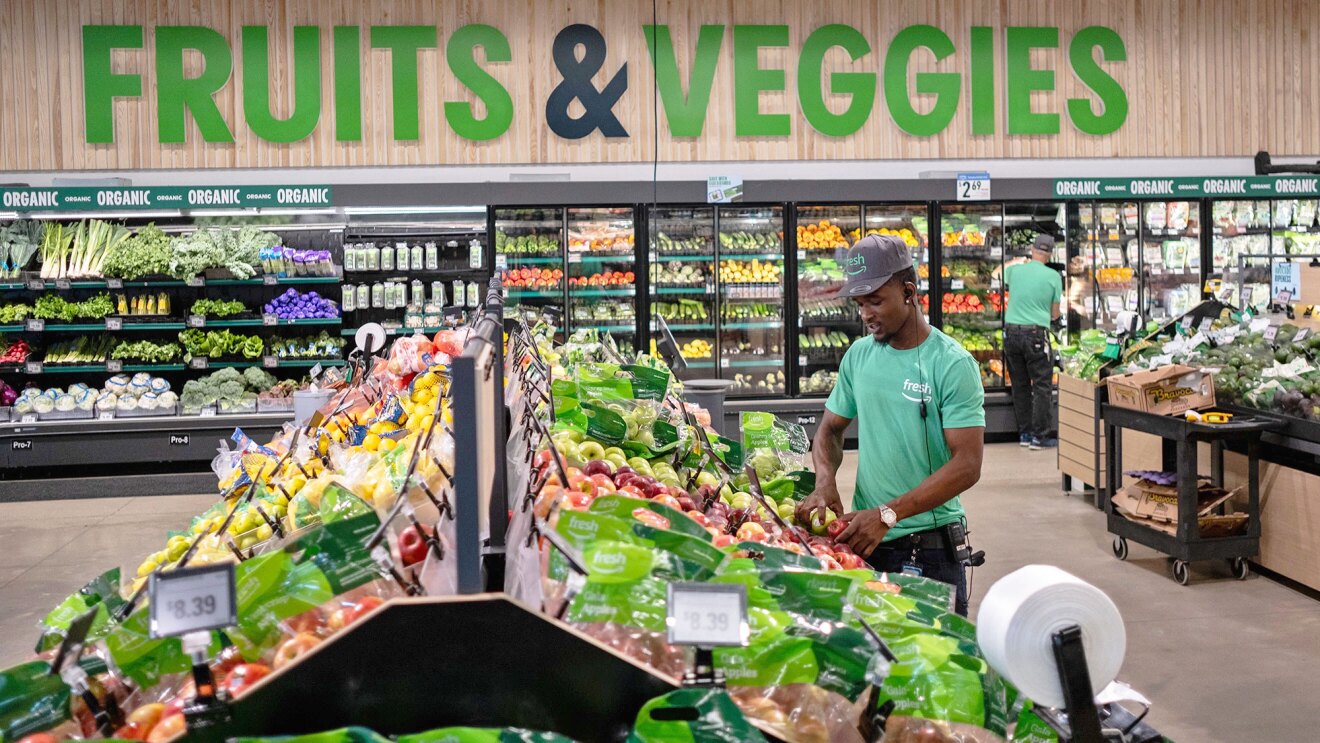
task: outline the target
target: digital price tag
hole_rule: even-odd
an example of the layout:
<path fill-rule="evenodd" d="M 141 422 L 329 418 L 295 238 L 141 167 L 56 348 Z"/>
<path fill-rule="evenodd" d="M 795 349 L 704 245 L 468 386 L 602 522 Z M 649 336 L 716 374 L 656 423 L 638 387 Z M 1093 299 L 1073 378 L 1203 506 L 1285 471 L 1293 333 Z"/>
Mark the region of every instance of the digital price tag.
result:
<path fill-rule="evenodd" d="M 109 373 L 118 373 L 123 371 L 123 361 L 118 359 L 108 359 L 106 362 L 106 371 Z"/>
<path fill-rule="evenodd" d="M 105 328 L 109 331 L 118 331 L 123 329 L 123 322 L 122 318 L 110 317 L 105 318 Z"/>
<path fill-rule="evenodd" d="M 203 370 L 209 368 L 209 361 L 207 357 L 193 357 L 189 363 L 189 368 Z"/>
<path fill-rule="evenodd" d="M 186 323 L 188 328 L 203 328 L 206 324 L 206 320 L 205 316 L 199 315 L 188 315 Z"/>
<path fill-rule="evenodd" d="M 24 367 L 26 373 L 31 375 L 42 374 L 44 369 L 42 361 L 26 361 Z"/>
<path fill-rule="evenodd" d="M 262 322 L 263 326 L 274 326 L 278 325 L 278 316 L 271 314 L 263 314 L 262 318 Z"/>
<path fill-rule="evenodd" d="M 123 280 L 118 278 L 107 278 L 105 280 L 107 289 L 123 289 Z"/>
<path fill-rule="evenodd" d="M 495 270 L 502 272 L 508 269 L 508 256 L 504 254 L 497 254 L 495 257 Z"/>
<path fill-rule="evenodd" d="M 1001 246 L 993 246 L 989 248 L 989 258 L 995 259 L 1002 258 L 1003 250 Z"/>
<path fill-rule="evenodd" d="M 804 366 L 808 364 L 808 357 L 804 355 L 799 355 L 799 365 Z"/>
<path fill-rule="evenodd" d="M 929 281 L 926 279 L 920 279 L 918 285 L 919 291 L 927 291 L 929 288 Z"/>
<path fill-rule="evenodd" d="M 204 276 L 193 276 L 185 280 L 185 285 L 189 287 L 204 287 L 206 283 Z"/>
<path fill-rule="evenodd" d="M 668 585 L 667 618 L 668 640 L 670 644 L 696 645 L 705 647 L 746 645 L 749 635 L 746 586 L 741 584 L 723 584 L 674 582 Z"/>
<path fill-rule="evenodd" d="M 30 318 L 25 321 L 25 328 L 27 332 L 40 332 L 44 331 L 45 325 L 45 320 L 43 319 Z"/>
<path fill-rule="evenodd" d="M 46 285 L 44 279 L 30 279 L 26 281 L 26 288 L 29 290 L 40 291 L 45 289 Z"/>
<path fill-rule="evenodd" d="M 150 608 L 149 636 L 156 639 L 231 627 L 237 624 L 234 566 L 231 562 L 192 568 L 181 568 L 166 572 L 152 572 L 148 586 Z"/>
<path fill-rule="evenodd" d="M 68 279 L 56 279 L 55 284 L 56 288 L 60 290 L 66 290 L 71 289 L 71 281 Z"/>
<path fill-rule="evenodd" d="M 276 356 L 271 356 L 263 356 L 262 363 L 263 368 L 278 368 L 280 359 Z"/>
<path fill-rule="evenodd" d="M 726 358 L 721 358 L 720 364 L 722 368 L 726 368 L 730 367 L 730 359 Z"/>
<path fill-rule="evenodd" d="M 263 285 L 269 286 L 278 285 L 279 281 L 279 277 L 274 274 L 264 274 L 263 277 Z"/>
<path fill-rule="evenodd" d="M 581 253 L 574 252 L 570 252 L 568 256 L 568 263 L 581 263 L 583 257 Z"/>

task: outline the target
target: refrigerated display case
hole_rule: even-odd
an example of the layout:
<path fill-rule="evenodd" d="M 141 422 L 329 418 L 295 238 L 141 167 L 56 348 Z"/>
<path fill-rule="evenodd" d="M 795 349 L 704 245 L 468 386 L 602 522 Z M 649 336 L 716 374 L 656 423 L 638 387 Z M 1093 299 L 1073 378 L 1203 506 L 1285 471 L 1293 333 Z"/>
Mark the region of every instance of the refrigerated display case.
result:
<path fill-rule="evenodd" d="M 1317 199 L 1297 199 L 1212 201 L 1210 206 L 1212 225 L 1211 275 L 1222 280 L 1217 296 L 1221 301 L 1238 306 L 1266 307 L 1272 299 L 1271 264 L 1289 256 L 1311 256 L 1320 254 L 1320 231 L 1316 227 Z"/>
<path fill-rule="evenodd" d="M 635 213 L 632 207 L 588 208 L 571 207 L 566 210 L 568 326 L 569 332 L 587 328 L 610 334 L 621 352 L 629 355 L 637 349 L 636 284 Z"/>
<path fill-rule="evenodd" d="M 728 392 L 732 396 L 783 395 L 786 390 L 785 351 L 784 206 L 719 206 L 717 214 L 716 294 L 719 307 L 717 355 L 721 377 L 735 382 Z"/>
<path fill-rule="evenodd" d="M 941 265 L 948 268 L 947 289 L 939 294 L 941 305 L 941 329 L 968 349 L 979 362 L 983 384 L 989 388 L 1003 387 L 1002 329 L 1003 293 L 1000 285 L 1004 258 L 1003 206 L 999 204 L 967 205 L 941 205 Z M 929 295 L 921 299 L 923 308 L 929 314 Z"/>
<path fill-rule="evenodd" d="M 549 309 L 552 314 L 562 314 L 567 304 L 565 289 L 565 211 L 560 208 L 494 208 L 496 268 L 501 275 L 506 297 L 506 315 L 525 317 L 530 322 L 539 321 Z"/>
<path fill-rule="evenodd" d="M 661 207 L 650 210 L 649 233 L 651 241 L 649 275 L 652 318 L 663 317 L 671 331 L 688 366 L 677 373 L 681 380 L 716 377 L 717 308 L 715 300 L 715 207 L 701 207 Z"/>
<path fill-rule="evenodd" d="M 1136 247 L 1140 230 L 1139 207 L 1135 202 L 1086 202 L 1075 206 L 1072 219 L 1074 238 L 1068 261 L 1069 284 L 1067 288 L 1068 326 L 1073 332 L 1094 329 L 1112 331 L 1120 312 L 1139 309 L 1138 279 L 1140 263 Z"/>
<path fill-rule="evenodd" d="M 1161 323 L 1183 315 L 1201 300 L 1200 203 L 1195 201 L 1153 201 L 1141 203 L 1141 274 L 1140 305 L 1143 318 Z"/>
<path fill-rule="evenodd" d="M 836 383 L 839 363 L 851 342 L 863 332 L 856 305 L 847 298 L 836 295 L 844 279 L 843 265 L 848 248 L 860 238 L 862 206 L 856 205 L 798 206 L 796 210 L 798 337 L 798 390 L 805 395 L 827 395 Z"/>

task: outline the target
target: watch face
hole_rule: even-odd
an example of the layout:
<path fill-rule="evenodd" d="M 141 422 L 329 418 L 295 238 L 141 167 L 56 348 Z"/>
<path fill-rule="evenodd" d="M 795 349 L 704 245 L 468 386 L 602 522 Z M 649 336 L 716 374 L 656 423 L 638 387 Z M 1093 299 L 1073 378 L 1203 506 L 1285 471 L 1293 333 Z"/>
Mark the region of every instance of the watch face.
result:
<path fill-rule="evenodd" d="M 885 524 L 891 527 L 895 525 L 897 520 L 896 513 L 891 509 L 887 507 L 881 509 L 881 516 Z"/>

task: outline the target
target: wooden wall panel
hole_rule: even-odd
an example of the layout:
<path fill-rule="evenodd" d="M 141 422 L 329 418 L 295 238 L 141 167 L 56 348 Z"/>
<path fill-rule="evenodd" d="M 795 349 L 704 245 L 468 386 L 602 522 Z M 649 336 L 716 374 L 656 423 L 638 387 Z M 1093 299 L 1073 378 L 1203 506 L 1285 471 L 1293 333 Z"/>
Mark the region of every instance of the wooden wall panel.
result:
<path fill-rule="evenodd" d="M 645 162 L 654 149 L 651 69 L 641 25 L 651 21 L 651 4 L 639 0 L 551 3 L 528 0 L 3 0 L 0 14 L 0 170 L 45 170 Z M 671 26 L 685 81 L 692 53 L 688 45 L 702 23 L 784 23 L 790 25 L 790 49 L 762 51 L 762 64 L 783 63 L 789 90 L 761 95 L 763 111 L 790 113 L 794 132 L 784 138 L 737 138 L 733 114 L 732 31 L 727 29 L 703 135 L 695 140 L 670 137 L 662 120 L 658 153 L 662 161 L 694 161 L 1248 156 L 1263 148 L 1279 155 L 1320 155 L 1320 14 L 1313 0 L 1089 0 L 1083 4 L 1050 0 L 893 0 L 858 3 L 846 0 L 659 0 L 658 20 Z M 915 137 L 900 132 L 888 115 L 881 86 L 868 124 L 850 137 L 834 138 L 814 132 L 801 114 L 796 97 L 797 50 L 810 31 L 827 23 L 847 23 L 861 30 L 871 43 L 872 52 L 846 69 L 881 72 L 886 47 L 899 29 L 918 22 L 935 25 L 950 35 L 958 51 L 936 65 L 921 51 L 916 70 L 961 72 L 964 91 L 954 123 L 936 137 Z M 193 123 L 185 145 L 158 144 L 154 89 L 154 25 L 193 24 L 216 28 L 229 39 L 235 56 L 235 74 L 215 98 L 237 140 L 232 144 L 202 143 Z M 292 25 L 315 24 L 322 28 L 322 115 L 318 129 L 304 141 L 283 145 L 261 141 L 242 123 L 239 28 L 250 23 L 271 26 L 274 111 L 288 112 Z M 596 134 L 575 142 L 558 138 L 544 123 L 545 99 L 561 79 L 550 58 L 556 32 L 577 21 L 600 27 L 609 44 L 609 59 L 595 81 L 599 88 L 627 60 L 630 87 L 614 110 L 632 136 L 612 139 Z M 514 61 L 486 66 L 513 95 L 516 116 L 508 133 L 488 143 L 456 137 L 443 118 L 443 101 L 469 99 L 445 64 L 443 46 L 455 28 L 474 22 L 494 24 L 510 39 Z M 116 69 L 143 73 L 145 96 L 115 103 L 116 143 L 88 146 L 83 129 L 81 26 L 93 23 L 136 23 L 146 25 L 146 49 L 115 52 Z M 1129 61 L 1105 65 L 1129 94 L 1127 123 L 1113 135 L 1093 137 L 1073 129 L 1065 114 L 1068 97 L 1091 97 L 1067 63 L 1067 44 L 1076 30 L 1095 23 L 1116 29 L 1125 42 Z M 1035 52 L 1034 62 L 1055 69 L 1056 90 L 1034 95 L 1034 108 L 1062 113 L 1061 132 L 1054 136 L 1006 136 L 1003 28 L 1015 25 L 1049 25 L 1061 29 L 1061 49 Z M 392 138 L 389 52 L 370 49 L 366 28 L 373 24 L 435 24 L 442 47 L 420 52 L 420 140 L 399 142 Z M 342 143 L 333 137 L 332 25 L 362 25 L 363 140 Z M 996 135 L 970 135 L 969 28 L 975 24 L 996 27 Z M 842 69 L 842 52 L 834 50 L 832 69 Z"/>

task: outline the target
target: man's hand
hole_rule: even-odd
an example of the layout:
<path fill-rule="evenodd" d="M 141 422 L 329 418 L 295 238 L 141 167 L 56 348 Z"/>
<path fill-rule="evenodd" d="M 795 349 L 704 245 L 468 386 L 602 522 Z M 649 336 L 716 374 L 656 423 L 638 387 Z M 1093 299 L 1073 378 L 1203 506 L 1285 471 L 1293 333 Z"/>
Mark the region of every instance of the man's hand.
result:
<path fill-rule="evenodd" d="M 878 509 L 867 509 L 844 514 L 838 518 L 848 525 L 835 540 L 846 544 L 860 557 L 867 558 L 881 543 L 891 527 L 885 524 Z"/>
<path fill-rule="evenodd" d="M 795 510 L 795 518 L 799 524 L 803 524 L 810 528 L 813 516 L 820 516 L 815 520 L 819 523 L 823 523 L 827 510 L 832 510 L 838 515 L 843 515 L 843 508 L 841 499 L 836 485 L 829 483 L 822 484 L 818 483 L 812 493 L 798 504 Z"/>

